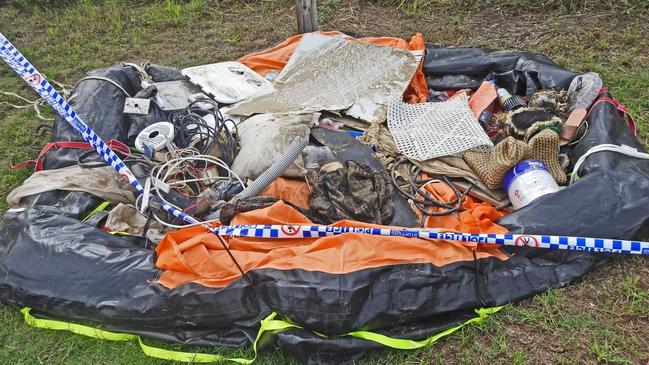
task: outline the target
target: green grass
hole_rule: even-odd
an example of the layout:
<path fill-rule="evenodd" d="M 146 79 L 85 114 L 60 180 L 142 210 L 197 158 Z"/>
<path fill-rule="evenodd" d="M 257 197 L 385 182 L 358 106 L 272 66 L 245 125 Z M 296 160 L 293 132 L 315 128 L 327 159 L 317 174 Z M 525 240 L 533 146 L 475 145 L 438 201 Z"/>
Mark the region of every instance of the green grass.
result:
<path fill-rule="evenodd" d="M 419 30 L 428 41 L 444 45 L 465 45 L 542 52 L 566 67 L 579 71 L 598 71 L 616 96 L 628 106 L 639 125 L 640 138 L 646 145 L 649 140 L 649 28 L 645 1 L 579 1 L 549 0 L 538 3 L 527 0 L 434 0 L 388 0 L 377 2 L 358 0 L 319 0 L 321 27 L 375 36 L 390 35 L 408 38 Z M 0 31 L 12 40 L 35 65 L 51 79 L 72 84 L 89 70 L 123 61 L 138 62 L 148 61 L 171 66 L 188 66 L 235 59 L 247 53 L 270 46 L 293 34 L 295 27 L 293 0 L 248 1 L 168 0 L 131 2 L 111 0 L 101 1 L 20 0 L 0 5 Z M 565 288 L 553 290 L 510 306 L 490 318 L 483 324 L 465 328 L 428 348 L 415 351 L 380 351 L 371 354 L 362 364 L 498 363 L 513 364 L 571 364 L 578 363 L 645 364 L 649 359 L 649 261 L 645 258 L 628 258 L 617 260 Z M 166 363 L 144 356 L 135 342 L 120 343 L 96 340 L 64 332 L 42 330 L 28 327 L 14 308 L 0 307 L 0 364 L 149 364 Z M 33 110 L 16 110 L 0 104 L 0 196 L 4 196 L 28 176 L 30 170 L 10 170 L 6 164 L 34 158 L 46 139 L 31 132 L 40 123 Z M 6 67 L 0 66 L 0 90 L 16 92 L 32 100 L 36 96 Z M 284 364 L 293 362 L 278 351 L 270 351 L 259 363 Z M 251 356 L 249 351 L 202 349 L 207 352 Z M 178 345 L 145 339 L 146 343 L 173 349 L 184 349 Z M 15 101 L 9 97 L 0 95 L 0 101 Z M 0 202 L 0 210 L 8 206 Z"/>

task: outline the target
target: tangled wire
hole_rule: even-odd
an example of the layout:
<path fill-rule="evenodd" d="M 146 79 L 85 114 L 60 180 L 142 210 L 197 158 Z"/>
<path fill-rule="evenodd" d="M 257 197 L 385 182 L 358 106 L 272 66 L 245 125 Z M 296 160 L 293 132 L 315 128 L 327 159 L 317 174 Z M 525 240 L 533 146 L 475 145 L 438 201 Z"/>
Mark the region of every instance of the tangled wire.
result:
<path fill-rule="evenodd" d="M 195 101 L 189 104 L 186 109 L 173 112 L 169 117 L 169 121 L 174 125 L 175 131 L 174 143 L 181 148 L 193 147 L 202 155 L 212 155 L 223 161 L 228 165 L 232 163 L 239 150 L 239 143 L 237 127 L 236 123 L 230 119 L 225 119 L 220 111 L 216 102 L 208 99 Z M 201 105 L 206 103 L 212 104 L 212 109 L 208 110 L 201 108 Z M 208 122 L 213 118 L 214 124 Z"/>
<path fill-rule="evenodd" d="M 150 165 L 149 180 L 151 184 L 150 191 L 157 196 L 159 202 L 173 206 L 182 211 L 169 200 L 168 192 L 172 191 L 180 196 L 194 200 L 198 203 L 203 193 L 219 180 L 236 181 L 241 188 L 245 184 L 235 173 L 231 171 L 225 162 L 215 157 L 208 155 L 202 155 L 196 148 L 187 148 L 183 149 L 176 149 L 167 153 L 165 163 Z M 165 226 L 175 228 L 187 227 L 187 225 L 177 225 L 163 219 L 152 212 L 152 217 Z M 143 195 L 139 195 L 135 206 L 139 208 L 148 203 L 140 201 Z M 227 174 L 221 175 L 216 172 L 216 168 L 226 170 Z M 194 207 L 190 206 L 184 210 L 186 211 Z M 176 221 L 175 217 L 171 217 L 172 221 Z M 206 221 L 201 223 L 210 223 Z"/>
<path fill-rule="evenodd" d="M 413 204 L 417 208 L 422 212 L 422 220 L 421 224 L 423 227 L 427 217 L 432 216 L 445 216 L 463 210 L 462 205 L 464 197 L 471 191 L 473 184 L 465 191 L 461 193 L 455 186 L 446 176 L 442 176 L 442 180 L 429 178 L 430 179 L 421 179 L 422 169 L 412 164 L 408 167 L 408 172 L 403 179 L 404 183 L 398 183 L 398 170 L 400 166 L 410 162 L 408 159 L 402 158 L 394 164 L 391 170 L 392 181 L 397 190 Z M 432 198 L 430 193 L 425 189 L 428 184 L 436 183 L 437 182 L 444 182 L 453 191 L 455 198 L 449 201 L 442 201 Z M 441 212 L 438 208 L 442 208 Z"/>

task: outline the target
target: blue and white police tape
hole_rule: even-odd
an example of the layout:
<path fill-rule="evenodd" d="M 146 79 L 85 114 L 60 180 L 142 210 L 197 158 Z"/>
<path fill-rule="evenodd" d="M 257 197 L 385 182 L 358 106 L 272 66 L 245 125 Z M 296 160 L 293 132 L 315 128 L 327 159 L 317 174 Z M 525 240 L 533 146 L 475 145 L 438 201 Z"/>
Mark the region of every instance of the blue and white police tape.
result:
<path fill-rule="evenodd" d="M 545 248 L 633 254 L 649 254 L 649 243 L 645 242 L 578 237 L 506 234 L 476 234 L 456 233 L 422 229 L 387 229 L 352 227 L 267 225 L 249 226 L 232 226 L 215 228 L 205 225 L 208 230 L 217 235 L 268 238 L 293 238 L 318 237 L 349 233 L 357 233 L 388 236 L 419 237 L 429 239 L 439 239 L 459 241 Z M 132 172 L 110 148 L 76 113 L 57 91 L 0 32 L 0 57 L 67 121 L 120 175 L 124 176 L 141 195 L 144 189 Z M 176 217 L 190 224 L 199 223 L 196 219 L 186 214 L 180 209 L 169 204 L 163 204 L 162 208 Z"/>
<path fill-rule="evenodd" d="M 649 255 L 649 242 L 596 238 L 544 235 L 518 234 L 476 234 L 449 232 L 444 230 L 420 229 L 371 228 L 315 225 L 239 225 L 218 227 L 217 231 L 223 236 L 251 237 L 264 238 L 307 238 L 331 236 L 349 233 L 366 234 L 380 236 L 416 237 L 426 239 L 459 241 L 473 243 L 493 244 L 539 248 L 562 249 L 583 251 Z"/>

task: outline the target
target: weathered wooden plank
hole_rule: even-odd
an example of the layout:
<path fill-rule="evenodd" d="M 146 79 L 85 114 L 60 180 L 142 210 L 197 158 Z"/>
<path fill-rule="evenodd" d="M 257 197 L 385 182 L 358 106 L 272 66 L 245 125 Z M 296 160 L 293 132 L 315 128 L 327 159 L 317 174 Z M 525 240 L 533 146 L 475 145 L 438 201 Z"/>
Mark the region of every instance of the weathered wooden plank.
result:
<path fill-rule="evenodd" d="M 298 33 L 305 33 L 312 32 L 318 30 L 317 4 L 317 0 L 296 0 L 296 13 L 297 17 Z"/>

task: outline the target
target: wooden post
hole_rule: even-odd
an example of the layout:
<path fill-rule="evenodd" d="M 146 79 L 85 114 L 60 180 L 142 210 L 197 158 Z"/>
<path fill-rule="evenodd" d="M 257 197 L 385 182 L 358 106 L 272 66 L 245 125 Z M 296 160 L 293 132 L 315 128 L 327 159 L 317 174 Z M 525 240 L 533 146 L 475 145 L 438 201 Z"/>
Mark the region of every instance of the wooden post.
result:
<path fill-rule="evenodd" d="M 296 8 L 298 31 L 299 34 L 311 32 L 318 30 L 317 5 L 317 0 L 295 0 Z"/>

